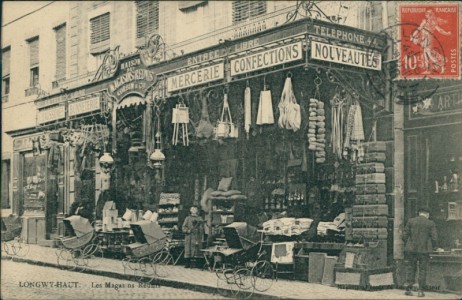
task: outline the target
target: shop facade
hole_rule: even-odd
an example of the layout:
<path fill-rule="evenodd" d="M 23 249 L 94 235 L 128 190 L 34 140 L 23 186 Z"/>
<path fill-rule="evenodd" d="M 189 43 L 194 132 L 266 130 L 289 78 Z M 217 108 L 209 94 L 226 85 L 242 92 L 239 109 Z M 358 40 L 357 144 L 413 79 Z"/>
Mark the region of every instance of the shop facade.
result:
<path fill-rule="evenodd" d="M 41 191 L 46 193 L 42 211 L 30 216 L 45 223 L 44 239 L 50 238 L 50 233 L 60 233 L 59 220 L 69 213 L 69 207 L 74 201 L 85 198 L 94 205 L 96 221 L 105 201 L 114 201 L 120 217 L 127 209 L 139 211 L 158 210 L 160 224 L 169 222 L 165 216 L 173 212 L 162 208 L 162 200 L 166 195 L 179 194 L 181 199 L 174 222 L 180 228 L 190 206 L 197 205 L 202 208 L 209 243 L 221 236 L 223 227 L 234 222 L 246 222 L 254 227 L 272 218 L 309 218 L 328 227 L 314 233 L 314 237 L 286 234 L 276 240 L 296 243 L 298 248 L 313 251 L 327 245 L 336 254 L 358 242 L 375 243 L 379 249 L 369 255 L 376 257 L 381 268 L 393 264 L 393 229 L 393 150 L 393 144 L 377 131 L 377 107 L 382 107 L 391 99 L 380 99 L 380 94 L 366 85 L 369 75 L 383 72 L 382 63 L 386 58 L 381 52 L 388 41 L 369 32 L 316 20 L 299 20 L 269 30 L 165 61 L 161 57 L 162 43 L 158 43 L 160 36 L 152 36 L 138 53 L 120 57 L 113 50 L 107 54 L 93 82 L 60 94 L 43 97 L 36 101 L 39 133 L 18 137 L 13 160 L 14 200 L 17 212 L 26 218 L 31 206 L 22 201 L 31 181 L 40 191 L 32 191 L 38 198 Z M 203 194 L 217 190 L 222 185 L 234 192 L 234 198 L 208 198 Z M 37 146 L 36 137 L 49 140 L 52 145 L 42 143 Z M 55 156 L 59 157 L 56 169 L 50 169 Z M 112 160 L 109 166 L 102 164 L 102 157 Z M 341 221 L 335 226 L 331 224 L 337 217 Z M 49 168 L 44 176 L 43 166 Z"/>
<path fill-rule="evenodd" d="M 462 116 L 460 108 L 462 85 L 454 83 L 443 83 L 429 82 L 421 93 L 426 95 L 425 101 L 404 106 L 405 172 L 405 220 L 415 216 L 419 207 L 426 206 L 431 209 L 431 217 L 435 222 L 437 227 L 438 239 L 436 246 L 440 250 L 431 254 L 430 272 L 434 274 L 428 284 L 435 287 L 445 287 L 445 277 L 455 276 L 461 269 L 460 245 L 462 228 L 461 215 L 461 201 L 459 171 L 461 167 L 461 142 Z"/>

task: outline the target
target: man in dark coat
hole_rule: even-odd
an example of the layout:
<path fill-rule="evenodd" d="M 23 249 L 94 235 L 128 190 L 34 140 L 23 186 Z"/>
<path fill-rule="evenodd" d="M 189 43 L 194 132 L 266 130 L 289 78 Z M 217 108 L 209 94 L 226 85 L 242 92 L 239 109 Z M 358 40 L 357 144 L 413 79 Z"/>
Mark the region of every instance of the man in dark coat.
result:
<path fill-rule="evenodd" d="M 418 216 L 409 220 L 405 228 L 403 235 L 403 239 L 405 242 L 405 257 L 407 264 L 407 278 L 405 295 L 412 295 L 411 288 L 415 281 L 415 277 L 418 264 L 419 266 L 419 276 L 418 280 L 419 288 L 418 297 L 424 297 L 423 289 L 426 284 L 426 277 L 429 259 L 429 253 L 433 251 L 434 245 L 437 240 L 436 224 L 431 220 L 429 220 L 429 209 L 424 207 L 419 209 Z"/>

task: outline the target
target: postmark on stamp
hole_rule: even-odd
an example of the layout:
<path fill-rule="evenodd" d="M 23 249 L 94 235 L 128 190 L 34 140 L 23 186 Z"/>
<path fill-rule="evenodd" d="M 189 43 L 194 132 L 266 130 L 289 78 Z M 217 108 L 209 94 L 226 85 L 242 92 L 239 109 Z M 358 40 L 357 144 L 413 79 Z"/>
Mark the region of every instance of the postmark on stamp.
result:
<path fill-rule="evenodd" d="M 401 26 L 399 32 L 401 42 L 399 52 L 400 50 L 399 72 L 401 78 L 410 79 L 460 79 L 460 25 L 459 4 L 455 3 L 401 3 L 398 8 L 399 14 L 399 18 L 398 22 L 415 26 Z"/>

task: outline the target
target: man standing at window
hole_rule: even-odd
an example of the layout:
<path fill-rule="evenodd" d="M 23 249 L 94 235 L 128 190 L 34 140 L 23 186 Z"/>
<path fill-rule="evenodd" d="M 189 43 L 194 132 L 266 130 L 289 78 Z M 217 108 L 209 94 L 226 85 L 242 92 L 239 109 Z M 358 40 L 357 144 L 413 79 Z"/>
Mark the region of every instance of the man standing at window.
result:
<path fill-rule="evenodd" d="M 429 253 L 433 251 L 433 246 L 436 242 L 437 238 L 436 226 L 434 222 L 429 219 L 429 209 L 425 207 L 419 209 L 418 216 L 409 220 L 405 228 L 403 235 L 403 239 L 405 242 L 405 260 L 407 264 L 407 278 L 405 295 L 412 296 L 411 288 L 415 281 L 415 277 L 418 264 L 419 266 L 419 273 L 418 284 L 419 286 L 418 297 L 425 297 L 423 290 L 426 284 L 426 276 L 429 259 Z"/>

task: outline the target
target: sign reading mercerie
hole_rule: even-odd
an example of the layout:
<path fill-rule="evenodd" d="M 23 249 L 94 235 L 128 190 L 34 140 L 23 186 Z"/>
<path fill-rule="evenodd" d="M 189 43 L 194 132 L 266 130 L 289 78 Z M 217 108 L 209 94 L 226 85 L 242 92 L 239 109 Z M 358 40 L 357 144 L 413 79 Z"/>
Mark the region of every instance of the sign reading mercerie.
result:
<path fill-rule="evenodd" d="M 290 62 L 297 60 L 302 59 L 303 55 L 302 42 L 298 42 L 267 50 L 256 53 L 248 56 L 232 59 L 230 63 L 231 65 L 231 76 L 233 76 L 250 72 L 270 67 Z"/>
<path fill-rule="evenodd" d="M 169 77 L 167 81 L 167 91 L 170 92 L 198 85 L 203 84 L 224 78 L 224 63 L 219 63 L 195 70 L 181 74 Z"/>
<path fill-rule="evenodd" d="M 311 41 L 311 58 L 314 59 L 348 65 L 352 66 L 381 71 L 381 55 L 376 51 L 365 51 L 343 47 L 335 45 L 327 44 L 315 41 Z"/>
<path fill-rule="evenodd" d="M 70 103 L 69 102 L 68 109 L 68 116 L 73 116 L 86 113 L 95 111 L 100 109 L 101 108 L 100 97 L 98 94 L 98 96 L 94 96 L 88 99 L 83 100 Z"/>

